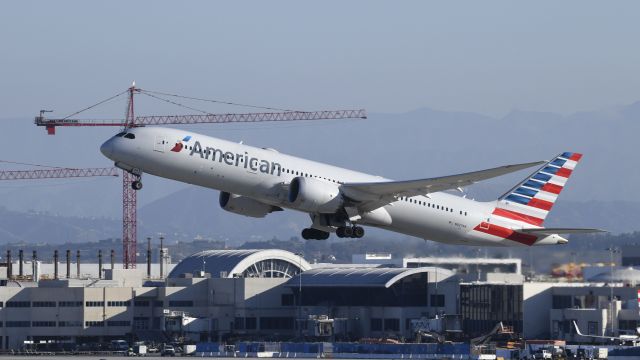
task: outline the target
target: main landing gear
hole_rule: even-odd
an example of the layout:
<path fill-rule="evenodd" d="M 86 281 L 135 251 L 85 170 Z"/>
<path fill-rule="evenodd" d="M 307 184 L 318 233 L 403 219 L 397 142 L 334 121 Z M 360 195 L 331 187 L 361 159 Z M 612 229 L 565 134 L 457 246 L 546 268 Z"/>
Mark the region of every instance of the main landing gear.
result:
<path fill-rule="evenodd" d="M 338 227 L 336 231 L 336 235 L 340 238 L 361 238 L 364 236 L 365 232 L 364 228 L 359 226 L 353 225 L 355 226 L 348 227 L 350 226 L 344 226 Z"/>
<path fill-rule="evenodd" d="M 312 228 L 307 228 L 302 231 L 302 235 L 303 239 L 308 240 L 324 240 L 328 239 L 330 234 L 327 232 Z"/>

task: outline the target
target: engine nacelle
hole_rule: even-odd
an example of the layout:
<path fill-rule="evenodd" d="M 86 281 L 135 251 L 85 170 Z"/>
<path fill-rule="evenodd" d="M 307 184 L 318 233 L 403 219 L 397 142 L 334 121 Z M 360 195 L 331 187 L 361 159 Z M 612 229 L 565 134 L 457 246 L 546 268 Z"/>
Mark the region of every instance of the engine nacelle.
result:
<path fill-rule="evenodd" d="M 220 192 L 219 201 L 221 208 L 227 211 L 238 214 L 256 218 L 261 218 L 274 211 L 282 211 L 282 208 L 263 203 L 251 198 L 226 192 Z"/>
<path fill-rule="evenodd" d="M 343 199 L 337 185 L 319 180 L 314 178 L 300 177 L 296 177 L 291 182 L 289 187 L 288 200 L 291 205 L 296 208 L 307 212 L 320 213 L 334 213 L 343 206 Z"/>

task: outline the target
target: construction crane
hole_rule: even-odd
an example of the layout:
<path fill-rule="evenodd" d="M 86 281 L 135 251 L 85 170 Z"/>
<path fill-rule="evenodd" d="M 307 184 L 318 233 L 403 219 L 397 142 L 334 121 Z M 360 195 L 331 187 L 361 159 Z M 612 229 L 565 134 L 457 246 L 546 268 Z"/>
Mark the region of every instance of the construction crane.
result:
<path fill-rule="evenodd" d="M 297 111 L 240 104 L 223 101 L 211 100 L 157 92 L 136 88 L 134 82 L 132 86 L 126 90 L 89 107 L 74 113 L 64 118 L 56 119 L 45 118 L 44 114 L 52 110 L 41 110 L 35 121 L 36 126 L 44 126 L 49 135 L 55 135 L 56 127 L 101 127 L 112 126 L 124 128 L 140 127 L 151 125 L 186 124 L 221 123 L 241 123 L 291 121 L 303 121 L 341 119 L 367 119 L 366 110 L 345 110 Z M 136 191 L 132 186 L 139 176 L 123 170 L 123 264 L 126 269 L 136 267 L 137 226 L 136 204 L 137 200 Z M 135 116 L 134 109 L 134 94 L 143 94 L 175 105 L 184 107 L 202 113 L 194 115 L 146 116 Z M 102 120 L 88 119 L 73 119 L 72 117 L 84 111 L 105 103 L 120 96 L 128 93 L 128 101 L 125 119 Z M 162 95 L 186 99 L 265 109 L 271 112 L 264 112 L 233 114 L 214 114 L 193 108 L 162 97 Z"/>
<path fill-rule="evenodd" d="M 110 176 L 117 177 L 119 176 L 119 172 L 117 168 L 109 167 L 111 168 L 61 168 L 29 170 L 10 170 L 0 171 L 0 180 L 24 180 L 35 179 L 58 178 L 70 178 L 87 177 Z"/>

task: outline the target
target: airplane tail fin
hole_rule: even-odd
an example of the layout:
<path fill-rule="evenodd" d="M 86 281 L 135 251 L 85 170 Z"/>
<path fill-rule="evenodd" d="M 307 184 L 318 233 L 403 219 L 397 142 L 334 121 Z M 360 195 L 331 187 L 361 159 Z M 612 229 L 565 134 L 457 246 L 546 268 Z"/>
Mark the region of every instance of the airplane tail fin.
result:
<path fill-rule="evenodd" d="M 532 226 L 541 226 L 578 162 L 579 162 L 583 154 L 568 152 L 564 152 L 545 164 L 532 174 L 499 198 L 492 216 L 499 216 L 510 222 L 514 222 L 525 227 Z"/>

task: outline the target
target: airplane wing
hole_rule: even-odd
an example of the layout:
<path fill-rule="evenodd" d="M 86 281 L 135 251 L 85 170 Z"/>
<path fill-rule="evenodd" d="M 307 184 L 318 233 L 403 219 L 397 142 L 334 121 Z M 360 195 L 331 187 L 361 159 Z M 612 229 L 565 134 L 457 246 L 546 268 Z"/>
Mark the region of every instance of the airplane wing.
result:
<path fill-rule="evenodd" d="M 518 232 L 526 233 L 534 235 L 542 235 L 565 234 L 581 234 L 592 233 L 607 232 L 606 230 L 591 228 L 525 228 L 523 229 L 519 229 Z"/>
<path fill-rule="evenodd" d="M 357 207 L 361 210 L 366 211 L 370 211 L 395 201 L 402 196 L 414 196 L 427 194 L 451 189 L 455 189 L 470 185 L 476 182 L 500 176 L 534 166 L 538 166 L 545 163 L 544 161 L 509 165 L 478 171 L 448 176 L 415 180 L 401 181 L 372 182 L 368 183 L 346 183 L 341 186 L 342 192 L 350 199 L 355 202 Z"/>

